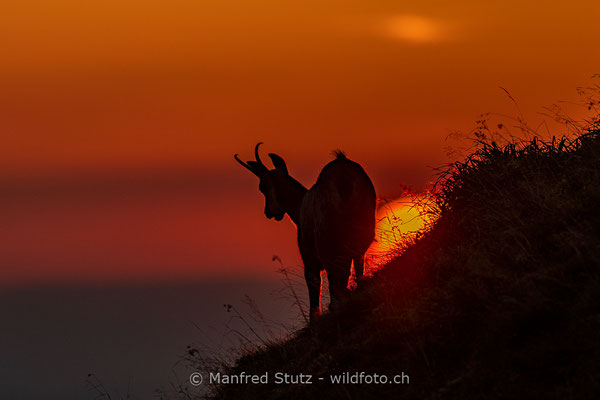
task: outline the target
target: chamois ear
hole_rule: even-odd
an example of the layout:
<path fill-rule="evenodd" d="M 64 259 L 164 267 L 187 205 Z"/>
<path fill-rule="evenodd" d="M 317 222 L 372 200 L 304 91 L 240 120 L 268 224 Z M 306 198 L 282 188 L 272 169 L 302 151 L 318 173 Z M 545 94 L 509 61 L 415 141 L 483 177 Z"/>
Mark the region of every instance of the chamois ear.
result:
<path fill-rule="evenodd" d="M 276 169 L 281 171 L 288 175 L 288 172 L 286 164 L 283 158 L 282 159 L 279 155 L 272 153 L 268 154 L 272 161 Z"/>

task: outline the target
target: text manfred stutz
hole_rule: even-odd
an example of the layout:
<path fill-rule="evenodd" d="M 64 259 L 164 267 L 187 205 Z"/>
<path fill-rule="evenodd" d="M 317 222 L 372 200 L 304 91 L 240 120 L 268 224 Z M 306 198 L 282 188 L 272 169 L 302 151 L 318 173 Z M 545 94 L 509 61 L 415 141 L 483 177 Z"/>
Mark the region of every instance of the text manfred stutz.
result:
<path fill-rule="evenodd" d="M 400 384 L 404 385 L 410 383 L 410 376 L 403 372 L 394 375 L 360 372 L 344 372 L 336 374 L 331 374 L 324 377 L 305 373 L 293 374 L 278 372 L 271 374 L 268 372 L 261 374 L 249 374 L 242 372 L 235 374 L 225 374 L 218 372 L 214 373 L 210 372 L 209 375 L 208 383 L 216 385 L 241 384 L 296 384 L 309 385 L 314 383 L 323 382 L 334 384 Z"/>

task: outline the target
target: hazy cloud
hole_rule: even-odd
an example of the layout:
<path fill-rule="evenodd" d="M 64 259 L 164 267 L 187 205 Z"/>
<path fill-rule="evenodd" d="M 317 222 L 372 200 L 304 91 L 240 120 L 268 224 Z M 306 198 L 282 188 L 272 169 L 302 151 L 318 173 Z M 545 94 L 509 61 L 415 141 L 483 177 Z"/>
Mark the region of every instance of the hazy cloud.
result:
<path fill-rule="evenodd" d="M 456 38 L 456 31 L 452 28 L 448 22 L 429 17 L 414 15 L 393 15 L 382 18 L 379 22 L 376 28 L 376 32 L 381 35 L 388 38 L 402 41 L 422 43 L 447 41 Z"/>

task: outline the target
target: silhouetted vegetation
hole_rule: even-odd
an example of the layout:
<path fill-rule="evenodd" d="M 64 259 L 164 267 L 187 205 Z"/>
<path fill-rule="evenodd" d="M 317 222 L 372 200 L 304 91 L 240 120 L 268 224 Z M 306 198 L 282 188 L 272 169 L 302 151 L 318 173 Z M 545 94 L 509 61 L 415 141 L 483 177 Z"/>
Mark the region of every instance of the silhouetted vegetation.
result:
<path fill-rule="evenodd" d="M 597 123 L 573 137 L 543 141 L 537 138 L 500 145 L 481 132 L 477 133 L 477 148 L 463 161 L 452 164 L 441 173 L 433 192 L 429 211 L 435 214 L 436 222 L 411 245 L 403 248 L 395 259 L 358 288 L 348 306 L 327 314 L 286 342 L 269 345 L 242 357 L 225 372 L 255 374 L 282 372 L 313 375 L 313 385 L 223 385 L 213 387 L 212 397 L 222 399 L 386 398 L 427 399 L 537 398 L 552 399 L 593 399 L 600 391 L 600 342 L 597 336 L 600 331 L 600 216 L 596 209 L 600 203 L 600 132 Z M 410 375 L 410 384 L 335 385 L 327 382 L 329 374 L 354 371 L 392 375 L 403 373 Z"/>

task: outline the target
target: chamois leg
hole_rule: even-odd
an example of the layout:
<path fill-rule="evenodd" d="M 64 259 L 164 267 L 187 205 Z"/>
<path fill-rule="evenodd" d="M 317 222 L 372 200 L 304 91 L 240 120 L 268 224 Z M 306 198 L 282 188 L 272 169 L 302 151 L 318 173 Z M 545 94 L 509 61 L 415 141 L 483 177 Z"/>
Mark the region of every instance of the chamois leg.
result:
<path fill-rule="evenodd" d="M 364 254 L 361 255 L 353 259 L 354 268 L 355 274 L 355 278 L 357 282 L 363 277 L 364 269 Z"/>
<path fill-rule="evenodd" d="M 304 269 L 305 277 L 309 293 L 310 313 L 310 323 L 317 319 L 320 315 L 320 308 L 321 282 L 320 269 L 318 265 L 306 264 Z"/>
<path fill-rule="evenodd" d="M 351 259 L 346 259 L 342 260 L 338 260 L 326 269 L 328 276 L 331 302 L 330 303 L 330 309 L 333 310 L 337 308 L 340 302 L 341 302 L 347 298 L 350 292 L 347 288 L 349 276 L 350 275 Z"/>

